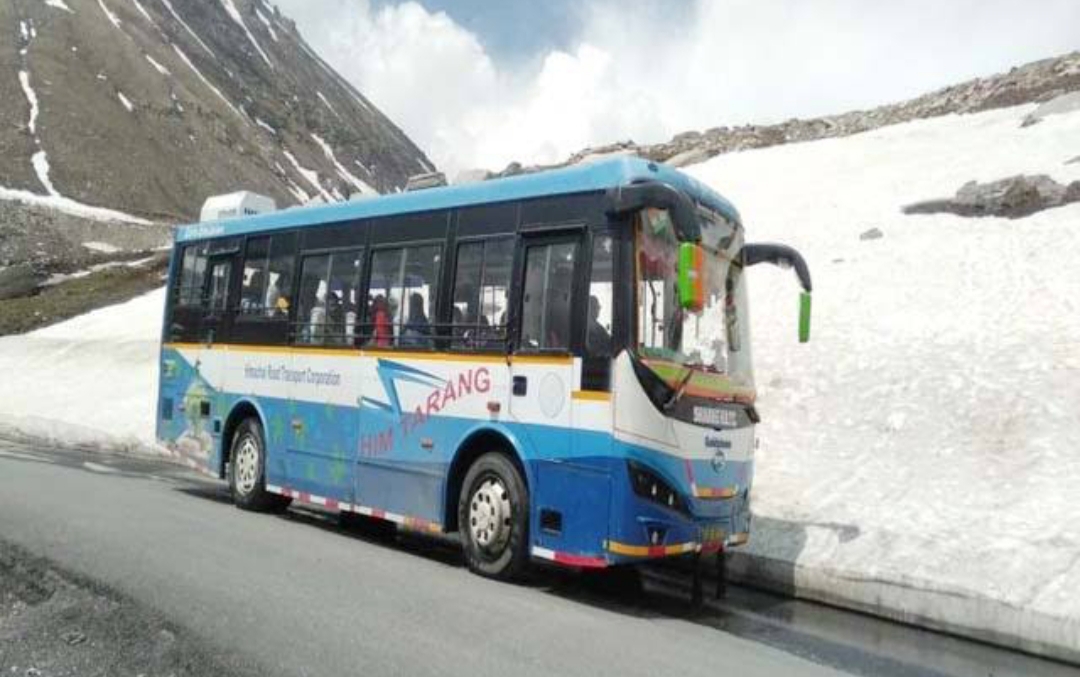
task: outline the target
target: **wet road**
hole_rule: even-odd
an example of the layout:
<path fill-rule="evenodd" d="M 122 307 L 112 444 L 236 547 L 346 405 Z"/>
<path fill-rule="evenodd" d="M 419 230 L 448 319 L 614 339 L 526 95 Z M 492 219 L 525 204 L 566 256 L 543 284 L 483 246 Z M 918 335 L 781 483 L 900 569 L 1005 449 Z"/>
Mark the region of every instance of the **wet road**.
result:
<path fill-rule="evenodd" d="M 335 517 L 296 508 L 281 517 L 244 513 L 230 506 L 225 486 L 163 461 L 44 449 L 31 444 L 0 442 L 0 549 L 8 542 L 110 587 L 165 615 L 212 647 L 238 655 L 272 675 L 368 675 L 715 675 L 729 670 L 741 675 L 1080 675 L 1072 668 L 970 642 L 735 587 L 726 601 L 692 612 L 685 598 L 685 577 L 670 568 L 645 572 L 645 592 L 635 592 L 610 576 L 546 571 L 528 585 L 499 584 L 467 573 L 452 542 L 411 536 L 387 537 L 368 528 L 342 527 Z"/>

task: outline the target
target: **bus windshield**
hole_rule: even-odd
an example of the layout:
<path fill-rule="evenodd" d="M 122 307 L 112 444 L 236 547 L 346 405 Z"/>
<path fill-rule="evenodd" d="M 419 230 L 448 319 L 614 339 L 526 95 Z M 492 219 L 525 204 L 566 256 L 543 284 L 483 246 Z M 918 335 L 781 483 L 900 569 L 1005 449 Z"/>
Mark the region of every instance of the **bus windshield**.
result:
<path fill-rule="evenodd" d="M 742 241 L 741 231 L 722 219 L 701 214 L 702 244 L 706 249 L 706 303 L 700 314 L 681 309 L 676 290 L 678 239 L 673 223 L 667 210 L 645 209 L 636 223 L 637 325 L 637 353 L 642 362 L 674 389 L 685 387 L 689 394 L 708 399 L 739 401 L 753 399 L 753 386 L 749 345 L 746 291 L 742 267 L 737 257 Z"/>

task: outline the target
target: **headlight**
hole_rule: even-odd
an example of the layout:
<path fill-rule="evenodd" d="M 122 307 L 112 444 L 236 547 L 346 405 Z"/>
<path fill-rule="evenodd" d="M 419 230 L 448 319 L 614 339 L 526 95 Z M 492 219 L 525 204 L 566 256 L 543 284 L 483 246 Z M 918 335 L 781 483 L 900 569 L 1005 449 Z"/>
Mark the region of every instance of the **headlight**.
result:
<path fill-rule="evenodd" d="M 634 461 L 627 461 L 632 489 L 636 495 L 652 502 L 685 514 L 689 513 L 688 507 L 682 497 L 669 484 L 650 469 Z"/>

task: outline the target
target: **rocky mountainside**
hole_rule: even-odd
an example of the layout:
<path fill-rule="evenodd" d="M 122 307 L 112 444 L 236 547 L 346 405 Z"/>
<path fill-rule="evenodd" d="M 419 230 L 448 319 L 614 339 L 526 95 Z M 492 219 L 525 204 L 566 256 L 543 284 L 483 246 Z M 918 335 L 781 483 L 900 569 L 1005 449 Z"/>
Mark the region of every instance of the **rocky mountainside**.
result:
<path fill-rule="evenodd" d="M 576 164 L 594 157 L 617 153 L 632 154 L 677 166 L 696 164 L 719 154 L 788 143 L 851 135 L 898 123 L 950 114 L 970 113 L 1034 102 L 1044 102 L 1080 89 L 1080 51 L 1059 57 L 1033 62 L 1013 69 L 1007 73 L 977 79 L 938 90 L 914 99 L 873 109 L 811 119 L 793 119 L 779 124 L 713 128 L 703 132 L 693 131 L 682 133 L 665 143 L 641 145 L 628 141 L 582 150 L 557 166 Z M 501 172 L 489 176 L 502 176 L 542 169 L 513 163 Z M 1025 124 L 1037 123 L 1037 118 L 1030 118 Z"/>
<path fill-rule="evenodd" d="M 156 221 L 193 220 L 206 196 L 244 188 L 268 194 L 284 206 L 319 198 L 327 201 L 347 198 L 353 193 L 387 192 L 403 187 L 409 176 L 434 169 L 422 152 L 384 115 L 313 53 L 291 21 L 261 0 L 7 0 L 0 4 L 0 198 L 64 205 L 72 212 L 102 218 L 133 216 Z"/>

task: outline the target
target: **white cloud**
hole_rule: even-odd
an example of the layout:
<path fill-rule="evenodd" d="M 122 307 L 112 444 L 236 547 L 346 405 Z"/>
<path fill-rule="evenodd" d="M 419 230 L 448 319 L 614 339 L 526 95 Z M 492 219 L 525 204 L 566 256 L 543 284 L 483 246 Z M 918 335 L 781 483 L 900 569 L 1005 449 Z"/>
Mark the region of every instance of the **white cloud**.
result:
<path fill-rule="evenodd" d="M 929 89 L 1080 47 L 1080 4 L 1070 0 L 917 0 L 901 3 L 867 3 L 863 0 L 692 0 L 692 9 L 673 21 L 662 0 L 596 0 L 585 10 L 577 46 L 512 68 L 499 67 L 477 37 L 442 13 L 432 13 L 413 1 L 374 9 L 368 0 L 279 0 L 283 10 L 295 18 L 312 45 L 408 133 L 443 168 L 451 172 L 468 167 L 500 168 L 510 161 L 543 162 L 558 160 L 585 146 L 631 138 L 640 142 L 659 141 L 683 130 L 837 112 L 914 96 Z"/>

